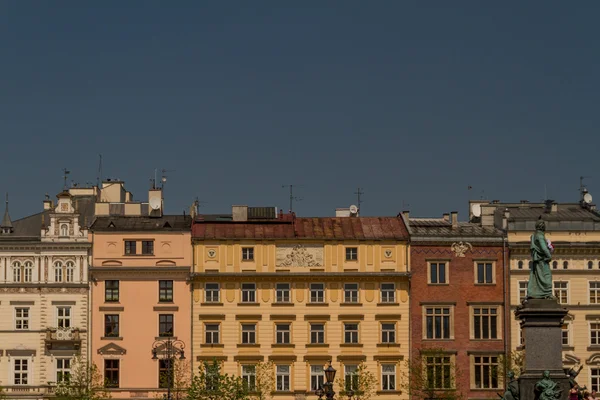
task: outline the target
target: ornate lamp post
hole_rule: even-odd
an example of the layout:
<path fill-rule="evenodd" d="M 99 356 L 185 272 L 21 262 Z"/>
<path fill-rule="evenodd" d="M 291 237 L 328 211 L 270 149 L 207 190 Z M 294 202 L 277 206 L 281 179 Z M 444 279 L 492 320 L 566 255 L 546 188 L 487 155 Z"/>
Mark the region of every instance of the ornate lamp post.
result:
<path fill-rule="evenodd" d="M 152 359 L 155 360 L 162 359 L 166 361 L 167 373 L 167 391 L 166 400 L 172 400 L 171 390 L 173 383 L 173 366 L 172 362 L 178 355 L 180 360 L 185 360 L 185 355 L 184 350 L 185 346 L 184 342 L 180 340 L 174 340 L 169 336 L 166 340 L 156 340 L 152 346 Z"/>
<path fill-rule="evenodd" d="M 332 362 L 330 359 L 328 368 L 325 369 L 324 372 L 326 380 L 326 383 L 323 384 L 326 397 L 329 400 L 333 400 L 334 398 L 335 393 L 333 389 L 333 383 L 335 378 L 336 372 L 336 371 L 332 366 Z"/>
<path fill-rule="evenodd" d="M 321 400 L 324 394 L 324 391 L 321 387 L 319 388 L 315 391 L 315 395 L 318 396 L 319 400 Z"/>

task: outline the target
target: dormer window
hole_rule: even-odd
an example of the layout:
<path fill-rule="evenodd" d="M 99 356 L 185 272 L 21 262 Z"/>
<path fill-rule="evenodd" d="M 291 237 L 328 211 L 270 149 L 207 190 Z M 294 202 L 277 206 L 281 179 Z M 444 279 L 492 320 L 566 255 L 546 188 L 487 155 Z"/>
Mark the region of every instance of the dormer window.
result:
<path fill-rule="evenodd" d="M 69 236 L 69 225 L 65 223 L 64 223 L 60 225 L 60 236 L 66 237 Z"/>

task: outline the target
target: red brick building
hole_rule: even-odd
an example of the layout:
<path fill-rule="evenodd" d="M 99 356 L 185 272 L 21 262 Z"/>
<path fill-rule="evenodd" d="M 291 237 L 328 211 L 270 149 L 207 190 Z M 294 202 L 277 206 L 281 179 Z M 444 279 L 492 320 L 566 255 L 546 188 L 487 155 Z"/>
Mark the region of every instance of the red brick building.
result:
<path fill-rule="evenodd" d="M 496 398 L 503 387 L 503 368 L 498 368 L 506 351 L 509 332 L 507 301 L 507 277 L 508 247 L 504 245 L 504 233 L 492 227 L 484 227 L 478 222 L 458 222 L 457 212 L 440 218 L 410 218 L 411 248 L 411 281 L 410 298 L 412 359 L 424 362 L 434 387 L 444 389 L 453 386 L 470 399 Z M 458 371 L 455 380 L 452 364 Z"/>

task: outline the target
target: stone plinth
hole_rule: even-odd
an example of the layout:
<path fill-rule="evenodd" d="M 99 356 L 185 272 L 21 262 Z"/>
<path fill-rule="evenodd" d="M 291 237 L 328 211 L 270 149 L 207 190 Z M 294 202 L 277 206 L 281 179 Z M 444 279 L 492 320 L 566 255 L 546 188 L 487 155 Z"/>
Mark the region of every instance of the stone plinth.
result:
<path fill-rule="evenodd" d="M 555 299 L 529 299 L 526 303 L 517 309 L 515 314 L 521 321 L 522 330 L 525 340 L 525 364 L 524 372 L 519 376 L 520 400 L 533 400 L 538 398 L 534 389 L 535 383 L 542 379 L 542 375 L 545 370 L 549 371 L 552 380 L 559 383 L 563 392 L 561 398 L 567 400 L 570 387 L 568 377 L 563 370 L 562 359 L 562 343 L 561 328 L 564 317 L 569 313 L 567 309 L 559 305 Z"/>

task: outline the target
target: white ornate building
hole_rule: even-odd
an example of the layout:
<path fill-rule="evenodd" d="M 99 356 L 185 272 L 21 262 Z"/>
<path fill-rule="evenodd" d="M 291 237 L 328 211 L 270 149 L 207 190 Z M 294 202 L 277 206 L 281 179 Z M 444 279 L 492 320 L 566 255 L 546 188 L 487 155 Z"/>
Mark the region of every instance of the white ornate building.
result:
<path fill-rule="evenodd" d="M 75 188 L 57 195 L 58 200 L 56 206 L 47 195 L 42 212 L 14 221 L 10 219 L 7 199 L 4 217 L 0 226 L 0 383 L 8 399 L 41 398 L 51 394 L 53 384 L 65 377 L 69 372 L 72 359 L 77 356 L 87 357 L 89 312 L 88 259 L 91 247 L 87 227 L 93 220 L 95 196 L 95 190 Z"/>

